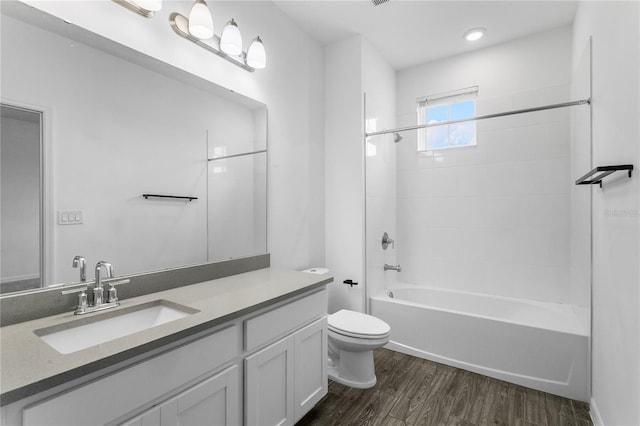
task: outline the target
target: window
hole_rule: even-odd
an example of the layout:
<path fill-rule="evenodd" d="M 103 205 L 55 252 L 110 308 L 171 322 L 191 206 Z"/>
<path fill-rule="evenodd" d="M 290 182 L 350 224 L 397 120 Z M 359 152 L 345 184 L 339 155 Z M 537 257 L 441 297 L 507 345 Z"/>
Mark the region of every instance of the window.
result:
<path fill-rule="evenodd" d="M 418 124 L 431 124 L 475 117 L 476 101 L 478 86 L 417 99 Z M 420 129 L 418 135 L 418 151 L 427 151 L 452 148 L 474 146 L 476 145 L 476 124 L 474 120 L 465 122 L 431 127 Z"/>

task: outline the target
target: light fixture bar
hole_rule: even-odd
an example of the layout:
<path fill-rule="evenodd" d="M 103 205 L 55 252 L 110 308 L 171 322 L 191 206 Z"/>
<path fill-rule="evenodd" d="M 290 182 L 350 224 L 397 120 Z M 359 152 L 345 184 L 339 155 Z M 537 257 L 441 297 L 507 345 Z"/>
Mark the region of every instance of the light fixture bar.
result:
<path fill-rule="evenodd" d="M 154 16 L 155 12 L 141 7 L 132 0 L 112 0 L 116 3 L 142 16 L 147 18 L 151 18 Z"/>
<path fill-rule="evenodd" d="M 218 46 L 220 45 L 220 38 L 214 34 L 212 39 L 208 40 L 201 40 L 191 35 L 188 30 L 188 18 L 178 13 L 172 13 L 169 19 L 171 27 L 175 33 L 199 46 L 244 69 L 250 72 L 254 72 L 256 69 L 248 65 L 244 62 L 246 58 L 246 52 L 243 51 L 237 58 L 226 54 L 210 43 L 212 42 Z"/>
<path fill-rule="evenodd" d="M 588 98 L 583 100 L 573 101 L 562 103 L 522 109 L 489 114 L 463 119 L 452 120 L 418 125 L 385 130 L 373 132 L 365 132 L 365 137 L 408 131 L 441 126 L 481 120 L 506 116 L 518 114 L 534 112 L 581 105 L 590 105 L 592 99 Z"/>

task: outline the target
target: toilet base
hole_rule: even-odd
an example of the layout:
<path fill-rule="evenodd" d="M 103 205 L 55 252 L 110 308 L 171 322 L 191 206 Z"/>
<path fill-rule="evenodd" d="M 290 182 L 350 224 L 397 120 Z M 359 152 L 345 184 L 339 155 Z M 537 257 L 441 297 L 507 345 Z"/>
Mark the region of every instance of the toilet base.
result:
<path fill-rule="evenodd" d="M 330 354 L 328 370 L 328 375 L 330 379 L 336 382 L 353 388 L 364 389 L 373 387 L 377 382 L 374 366 L 373 351 L 369 350 L 358 352 L 353 352 L 345 350 L 337 350 L 333 347 L 330 347 Z"/>
<path fill-rule="evenodd" d="M 328 371 L 328 375 L 329 379 L 340 384 L 353 388 L 362 389 L 366 389 L 371 388 L 375 386 L 377 382 L 377 378 L 374 376 L 370 381 L 366 382 L 359 382 L 346 379 L 340 377 L 336 367 L 329 367 Z"/>

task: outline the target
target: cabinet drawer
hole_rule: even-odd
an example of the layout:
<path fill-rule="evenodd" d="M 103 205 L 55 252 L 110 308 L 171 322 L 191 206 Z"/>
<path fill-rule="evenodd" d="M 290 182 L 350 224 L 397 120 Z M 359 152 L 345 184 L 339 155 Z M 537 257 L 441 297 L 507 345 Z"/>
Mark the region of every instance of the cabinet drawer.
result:
<path fill-rule="evenodd" d="M 96 381 L 35 405 L 23 409 L 23 425 L 77 425 L 82 426 L 106 424 L 149 403 L 219 367 L 236 357 L 239 351 L 239 329 L 234 325 L 175 349 Z"/>
<path fill-rule="evenodd" d="M 327 310 L 327 292 L 326 289 L 317 292 L 285 305 L 249 319 L 245 321 L 245 351 L 251 351 L 263 345 L 295 330 L 317 318 L 326 314 Z"/>

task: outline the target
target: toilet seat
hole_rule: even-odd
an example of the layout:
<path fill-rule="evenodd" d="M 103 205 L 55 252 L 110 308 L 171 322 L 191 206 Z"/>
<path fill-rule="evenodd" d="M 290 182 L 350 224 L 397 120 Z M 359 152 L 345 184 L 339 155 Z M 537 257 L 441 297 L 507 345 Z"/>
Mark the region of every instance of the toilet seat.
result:
<path fill-rule="evenodd" d="M 363 339 L 379 339 L 388 337 L 390 330 L 390 326 L 385 322 L 376 317 L 355 311 L 345 310 L 341 310 L 328 316 L 328 330 L 345 336 Z"/>

